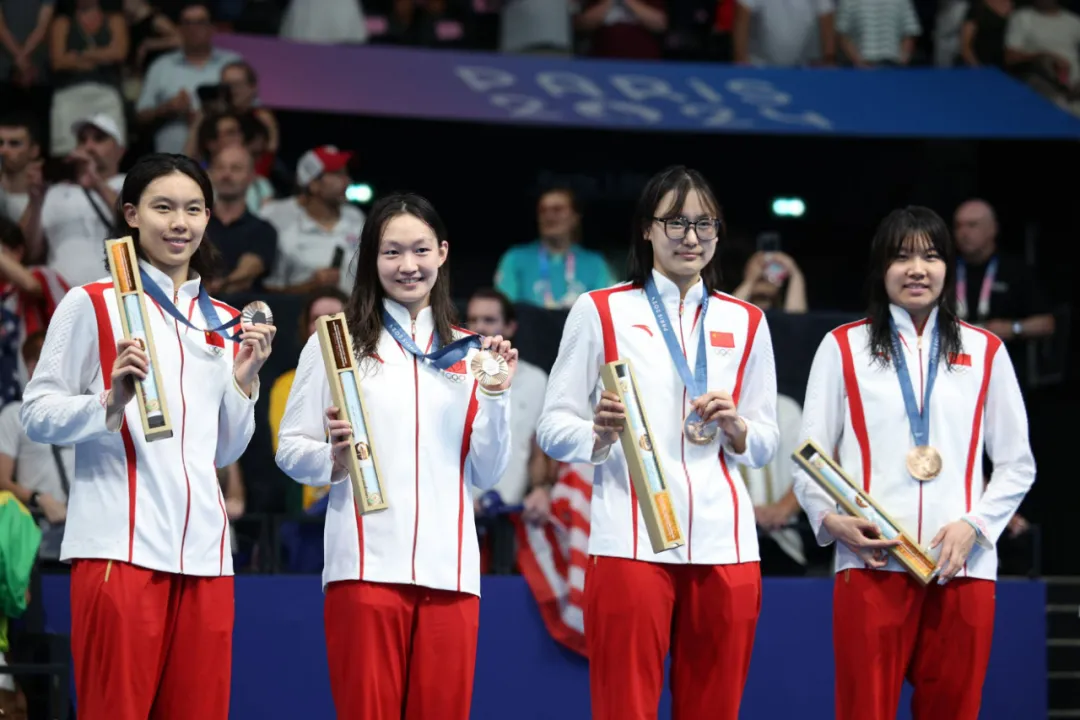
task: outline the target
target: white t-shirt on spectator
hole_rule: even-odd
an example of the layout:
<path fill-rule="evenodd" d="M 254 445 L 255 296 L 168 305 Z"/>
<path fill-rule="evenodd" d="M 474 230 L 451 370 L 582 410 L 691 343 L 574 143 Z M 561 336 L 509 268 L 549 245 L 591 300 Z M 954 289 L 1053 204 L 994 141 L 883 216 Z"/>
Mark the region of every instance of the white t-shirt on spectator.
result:
<path fill-rule="evenodd" d="M 20 486 L 29 490 L 48 494 L 63 504 L 67 503 L 67 495 L 64 491 L 60 474 L 50 445 L 33 442 L 24 432 L 19 417 L 22 402 L 14 401 L 5 405 L 0 411 L 0 453 L 16 459 L 14 479 Z M 69 479 L 74 477 L 74 446 L 65 446 L 60 448 L 60 456 Z"/>
<path fill-rule="evenodd" d="M 359 44 L 366 43 L 368 38 L 367 26 L 360 3 L 355 0 L 292 0 L 286 9 L 279 32 L 281 38 L 299 42 L 322 44 Z"/>
<path fill-rule="evenodd" d="M 501 479 L 492 489 L 498 493 L 504 503 L 511 505 L 521 503 L 529 487 L 528 467 L 533 447 L 536 430 L 543 407 L 548 375 L 543 369 L 519 359 L 512 385 L 510 427 L 511 454 L 507 468 Z M 486 492 L 472 486 L 473 498 L 478 498 Z"/>
<path fill-rule="evenodd" d="M 752 13 L 749 42 L 750 61 L 756 65 L 786 67 L 803 65 L 821 58 L 820 27 L 820 17 L 836 12 L 833 0 L 738 0 L 741 5 Z"/>
<path fill-rule="evenodd" d="M 206 62 L 201 65 L 193 65 L 186 60 L 182 50 L 173 51 L 158 58 L 148 68 L 136 108 L 140 112 L 158 107 L 173 98 L 182 90 L 186 90 L 191 99 L 193 111 L 201 108 L 197 91 L 198 86 L 219 84 L 222 70 L 226 65 L 242 59 L 237 53 L 214 48 Z M 155 135 L 154 146 L 156 152 L 182 153 L 190 130 L 188 123 L 182 119 L 173 119 L 163 124 Z"/>
<path fill-rule="evenodd" d="M 365 219 L 364 213 L 352 204 L 342 204 L 341 217 L 333 229 L 327 229 L 317 223 L 297 206 L 298 211 L 295 220 L 278 225 L 278 255 L 274 269 L 263 283 L 269 288 L 282 288 L 309 281 L 317 270 L 331 267 L 336 248 L 341 248 L 344 254 L 340 272 L 339 288 L 347 294 L 351 293 L 355 277 L 355 256 Z"/>
<path fill-rule="evenodd" d="M 504 0 L 500 20 L 500 51 L 505 52 L 520 52 L 539 47 L 568 51 L 572 48 L 571 31 L 571 12 L 569 0 Z"/>
<path fill-rule="evenodd" d="M 1080 17 L 1064 9 L 1052 14 L 1040 12 L 1029 7 L 1016 10 L 1010 17 L 1007 26 L 1005 44 L 1007 48 L 1029 53 L 1043 52 L 1052 53 L 1066 59 L 1069 64 L 1069 83 L 1074 84 L 1080 81 Z"/>
<path fill-rule="evenodd" d="M 7 193 L 0 188 L 0 215 L 3 215 L 13 222 L 19 222 L 29 203 L 29 195 L 26 193 L 17 193 L 19 194 Z"/>
<path fill-rule="evenodd" d="M 840 0 L 835 23 L 836 31 L 850 38 L 856 46 L 864 61 L 871 63 L 900 61 L 903 41 L 909 37 L 916 37 L 922 34 L 921 25 L 911 0 Z"/>
<path fill-rule="evenodd" d="M 303 213 L 297 195 L 284 198 L 274 199 L 265 202 L 257 213 L 260 217 L 273 225 L 279 234 L 297 220 Z"/>
<path fill-rule="evenodd" d="M 96 281 L 108 275 L 105 259 L 104 242 L 112 232 L 102 220 L 101 214 L 112 221 L 115 212 L 98 193 L 90 193 L 100 213 L 95 210 L 82 186 L 70 183 L 61 183 L 52 186 L 46 191 L 41 212 L 41 225 L 48 247 L 47 265 L 56 271 L 73 287 Z M 108 180 L 108 186 L 117 193 L 121 191 L 125 176 L 118 174 Z"/>

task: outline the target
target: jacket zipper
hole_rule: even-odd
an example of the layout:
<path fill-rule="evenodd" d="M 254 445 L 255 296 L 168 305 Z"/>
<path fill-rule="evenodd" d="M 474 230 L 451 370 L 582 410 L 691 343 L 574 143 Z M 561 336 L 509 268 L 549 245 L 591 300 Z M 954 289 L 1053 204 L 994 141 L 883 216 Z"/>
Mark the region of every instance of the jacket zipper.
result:
<path fill-rule="evenodd" d="M 688 496 L 687 556 L 688 562 L 692 560 L 692 538 L 693 516 L 693 495 L 692 484 L 685 457 L 685 435 L 682 431 L 683 423 L 683 417 L 678 418 L 680 430 L 680 445 L 682 465 L 687 482 Z M 680 299 L 678 312 L 680 329 L 680 337 L 684 358 L 686 358 L 686 349 L 683 334 L 683 313 L 684 307 L 683 300 Z M 687 390 L 684 386 L 682 394 L 682 402 L 680 407 L 685 413 L 687 396 Z"/>
<path fill-rule="evenodd" d="M 920 377 L 919 400 L 919 411 L 921 415 L 924 410 L 923 404 L 924 392 L 924 376 L 922 360 L 922 335 L 920 331 L 917 335 L 917 343 Z M 923 490 L 924 483 L 918 483 L 919 495 L 919 505 L 917 531 L 917 541 L 921 546 L 921 537 L 923 514 Z M 926 441 L 929 442 L 929 437 Z"/>
<path fill-rule="evenodd" d="M 186 431 L 186 400 L 183 390 L 183 382 L 185 359 L 178 321 L 174 320 L 174 326 L 180 354 L 180 382 L 182 409 L 181 426 L 181 443 L 180 447 L 182 468 L 184 472 L 186 489 L 186 504 L 185 517 L 180 552 L 180 572 L 184 571 L 184 551 L 186 540 L 186 535 L 189 523 L 191 504 L 191 494 L 190 481 L 186 465 L 186 456 L 184 450 Z M 174 291 L 173 300 L 174 307 L 178 302 L 178 293 Z"/>
<path fill-rule="evenodd" d="M 415 510 L 414 515 L 414 532 L 412 554 L 412 581 L 416 583 L 416 559 L 418 539 L 419 517 L 419 385 L 418 362 L 415 354 L 413 358 L 414 370 L 414 402 L 415 424 L 414 451 L 415 488 L 414 503 Z M 416 343 L 416 323 L 414 318 L 411 324 L 411 333 L 414 344 Z"/>

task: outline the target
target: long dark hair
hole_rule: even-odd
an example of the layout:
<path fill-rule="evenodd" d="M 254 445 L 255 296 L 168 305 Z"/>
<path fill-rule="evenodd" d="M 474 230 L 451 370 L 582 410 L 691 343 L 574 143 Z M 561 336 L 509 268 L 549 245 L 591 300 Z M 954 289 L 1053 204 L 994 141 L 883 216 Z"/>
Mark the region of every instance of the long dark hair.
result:
<path fill-rule="evenodd" d="M 138 205 L 147 187 L 156 179 L 175 173 L 181 173 L 192 179 L 201 189 L 207 210 L 213 211 L 214 195 L 212 184 L 206 173 L 196 162 L 184 155 L 157 153 L 141 157 L 127 173 L 117 201 L 115 223 L 116 233 L 132 235 L 136 254 L 141 259 L 147 258 L 139 240 L 139 230 L 128 225 L 124 210 L 126 204 Z M 200 244 L 190 261 L 190 269 L 198 273 L 203 281 L 213 277 L 219 270 L 221 255 L 209 236 L 205 231 Z"/>
<path fill-rule="evenodd" d="M 928 207 L 909 206 L 892 212 L 880 223 L 872 241 L 868 283 L 870 328 L 869 347 L 872 357 L 882 366 L 888 365 L 892 352 L 890 305 L 885 280 L 887 270 L 907 244 L 924 238 L 946 263 L 946 273 L 943 288 L 937 303 L 938 311 L 937 324 L 940 335 L 940 352 L 950 368 L 952 359 L 962 352 L 959 318 L 957 314 L 955 248 L 951 235 L 944 220 Z"/>
<path fill-rule="evenodd" d="M 380 199 L 374 205 L 364 225 L 357 254 L 357 268 L 354 288 L 346 306 L 346 315 L 355 346 L 361 358 L 375 355 L 383 326 L 382 317 L 383 302 L 387 295 L 379 279 L 377 266 L 381 240 L 386 224 L 395 217 L 406 214 L 414 216 L 432 229 L 439 244 L 448 239 L 445 225 L 433 206 L 426 198 L 412 193 L 396 193 Z M 439 270 L 429 298 L 435 330 L 442 345 L 452 342 L 456 311 L 449 293 L 449 266 L 447 260 Z"/>
<path fill-rule="evenodd" d="M 701 274 L 706 293 L 720 289 L 721 277 L 719 244 L 724 238 L 724 228 L 722 210 L 710 185 L 698 171 L 680 165 L 670 167 L 653 176 L 648 182 L 640 195 L 634 212 L 630 250 L 627 263 L 627 277 L 634 285 L 643 285 L 654 267 L 653 245 L 645 239 L 645 233 L 654 222 L 654 217 L 675 217 L 680 211 L 689 193 L 696 190 L 706 206 L 714 212 L 721 225 L 717 240 L 717 250 L 707 265 L 702 269 Z M 660 202 L 668 192 L 674 192 L 674 201 L 669 212 L 664 216 L 658 214 Z"/>

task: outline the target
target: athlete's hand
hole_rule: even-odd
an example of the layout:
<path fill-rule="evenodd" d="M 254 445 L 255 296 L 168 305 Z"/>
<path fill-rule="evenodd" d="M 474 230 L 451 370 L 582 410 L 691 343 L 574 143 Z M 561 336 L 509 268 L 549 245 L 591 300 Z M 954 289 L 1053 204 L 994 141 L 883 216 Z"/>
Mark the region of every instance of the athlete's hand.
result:
<path fill-rule="evenodd" d="M 874 568 L 884 567 L 888 561 L 886 549 L 900 544 L 900 539 L 887 540 L 881 537 L 880 529 L 868 519 L 834 513 L 829 513 L 823 520 L 822 524 L 831 535 L 861 557 L 868 566 Z"/>
<path fill-rule="evenodd" d="M 354 445 L 352 441 L 352 427 L 348 421 L 339 419 L 340 412 L 337 407 L 331 407 L 326 410 L 326 415 L 328 420 L 327 429 L 331 445 L 331 451 L 333 462 L 332 478 L 337 479 L 348 472 L 347 458 L 350 454 L 355 452 Z"/>
<path fill-rule="evenodd" d="M 258 323 L 251 325 L 243 325 L 241 333 L 241 345 L 234 362 L 234 372 L 235 380 L 242 390 L 250 396 L 252 386 L 258 375 L 259 371 L 271 354 L 272 341 L 276 333 L 276 326 Z"/>
<path fill-rule="evenodd" d="M 490 392 L 497 392 L 509 389 L 513 378 L 516 372 L 518 360 L 518 350 L 512 347 L 510 342 L 499 335 L 492 337 L 484 337 L 482 340 L 481 348 L 501 357 L 506 361 L 508 370 L 506 381 L 500 385 L 490 388 Z"/>
<path fill-rule="evenodd" d="M 616 393 L 604 390 L 594 412 L 593 425 L 595 438 L 593 451 L 595 455 L 618 441 L 619 433 L 624 429 L 626 408 L 620 401 Z"/>
<path fill-rule="evenodd" d="M 949 523 L 940 529 L 931 542 L 931 548 L 941 547 L 938 565 L 939 571 L 939 582 L 946 582 L 954 577 L 965 564 L 977 538 L 977 534 L 974 528 L 963 519 Z"/>
<path fill-rule="evenodd" d="M 150 365 L 148 356 L 143 349 L 142 342 L 136 339 L 121 339 L 116 345 L 116 356 L 111 371 L 111 388 L 107 401 L 107 412 L 111 415 L 121 412 L 126 405 L 135 397 L 135 380 L 145 380 L 149 371 Z"/>

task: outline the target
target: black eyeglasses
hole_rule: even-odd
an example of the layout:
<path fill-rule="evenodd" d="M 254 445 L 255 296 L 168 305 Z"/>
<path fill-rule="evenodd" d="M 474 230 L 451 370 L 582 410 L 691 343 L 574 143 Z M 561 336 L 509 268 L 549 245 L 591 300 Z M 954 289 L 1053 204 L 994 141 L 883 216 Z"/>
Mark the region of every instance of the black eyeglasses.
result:
<path fill-rule="evenodd" d="M 684 217 L 663 218 L 653 217 L 654 221 L 663 223 L 665 234 L 671 240 L 683 240 L 692 226 L 699 241 L 714 241 L 718 236 L 722 221 L 715 218 L 702 218 L 694 222 Z"/>

